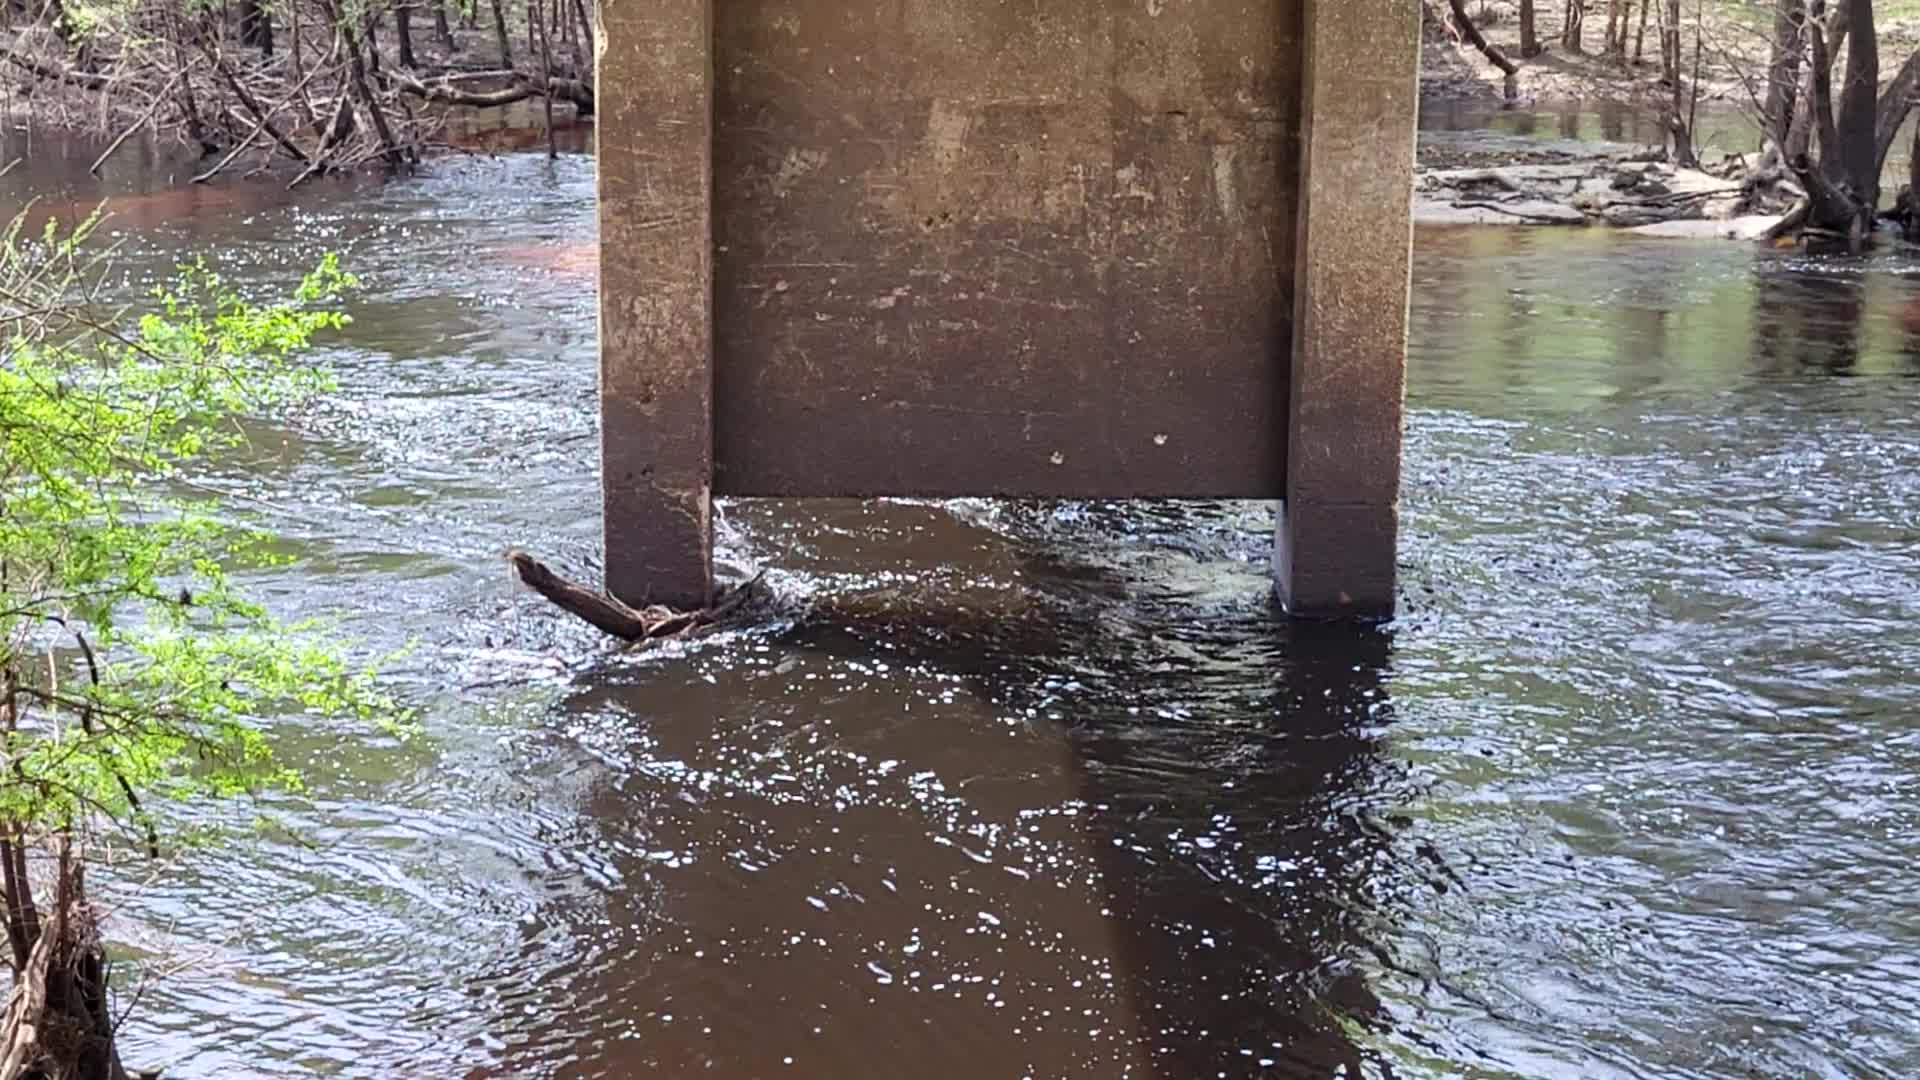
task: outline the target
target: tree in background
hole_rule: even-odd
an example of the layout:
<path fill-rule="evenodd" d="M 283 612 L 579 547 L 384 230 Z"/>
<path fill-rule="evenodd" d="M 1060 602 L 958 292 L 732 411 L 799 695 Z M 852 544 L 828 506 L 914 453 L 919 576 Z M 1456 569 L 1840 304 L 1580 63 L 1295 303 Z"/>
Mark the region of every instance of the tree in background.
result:
<path fill-rule="evenodd" d="M 1570 53 L 1578 56 L 1584 52 L 1583 39 L 1584 32 L 1585 0 L 1566 0 L 1565 14 L 1560 44 Z"/>
<path fill-rule="evenodd" d="M 1698 167 L 1698 159 L 1695 141 L 1695 123 L 1699 100 L 1699 70 L 1704 57 L 1704 43 L 1702 39 L 1703 0 L 1695 0 L 1692 78 L 1688 78 L 1688 61 L 1684 46 L 1684 19 L 1681 0 L 1666 0 L 1661 19 L 1662 81 L 1669 89 L 1665 120 L 1669 135 L 1669 146 L 1674 162 L 1683 167 Z"/>

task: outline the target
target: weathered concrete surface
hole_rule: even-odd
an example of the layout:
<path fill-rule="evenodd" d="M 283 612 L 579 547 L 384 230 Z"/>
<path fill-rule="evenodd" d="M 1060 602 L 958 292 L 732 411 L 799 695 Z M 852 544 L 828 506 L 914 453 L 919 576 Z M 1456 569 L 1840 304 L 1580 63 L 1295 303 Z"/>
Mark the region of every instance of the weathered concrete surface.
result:
<path fill-rule="evenodd" d="M 716 6 L 717 490 L 744 495 L 1278 496 L 1283 481 L 1285 376 L 1299 95 L 1299 0 L 1207 5 L 1109 0 L 1008 4 L 998 0 L 745 0 Z"/>
<path fill-rule="evenodd" d="M 1307 0 L 1304 156 L 1294 283 L 1295 308 L 1286 497 L 1276 536 L 1276 584 L 1287 610 L 1303 617 L 1390 615 L 1394 600 L 1411 248 L 1410 208 L 1414 154 L 1420 18 L 1419 0 Z"/>
<path fill-rule="evenodd" d="M 622 601 L 698 608 L 710 600 L 713 352 L 710 185 L 712 68 L 710 0 L 603 0 L 598 6 L 600 310 L 603 477 L 607 589 Z"/>
<path fill-rule="evenodd" d="M 1382 614 L 1391 609 L 1408 271 L 1418 0 L 1283 0 L 1217 5 L 1154 0 L 846 0 L 602 0 L 600 37 L 601 299 L 608 586 L 621 599 L 691 605 L 709 596 L 709 495 L 1287 496 L 1276 565 L 1282 596 L 1300 614 Z M 1307 63 L 1309 32 L 1324 63 Z"/>

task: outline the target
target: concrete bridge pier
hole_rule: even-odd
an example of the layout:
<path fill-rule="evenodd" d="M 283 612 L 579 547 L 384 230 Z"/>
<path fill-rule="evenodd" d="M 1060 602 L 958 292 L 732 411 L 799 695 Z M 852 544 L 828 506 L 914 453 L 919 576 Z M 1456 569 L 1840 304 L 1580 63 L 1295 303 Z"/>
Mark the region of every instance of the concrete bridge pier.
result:
<path fill-rule="evenodd" d="M 602 437 L 607 589 L 627 602 L 697 607 L 711 599 L 711 497 L 887 495 L 1282 499 L 1275 549 L 1276 590 L 1290 612 L 1307 617 L 1383 617 L 1393 610 L 1420 15 L 1418 0 L 1066 0 L 1035 6 L 982 0 L 600 0 L 598 44 Z"/>
<path fill-rule="evenodd" d="M 1274 565 L 1277 594 L 1288 612 L 1307 617 L 1386 617 L 1394 608 L 1412 230 L 1411 204 L 1417 112 L 1420 17 L 1417 0 L 1310 0 L 1306 5 L 1301 180 L 1297 227 L 1285 490 L 1277 521 Z"/>

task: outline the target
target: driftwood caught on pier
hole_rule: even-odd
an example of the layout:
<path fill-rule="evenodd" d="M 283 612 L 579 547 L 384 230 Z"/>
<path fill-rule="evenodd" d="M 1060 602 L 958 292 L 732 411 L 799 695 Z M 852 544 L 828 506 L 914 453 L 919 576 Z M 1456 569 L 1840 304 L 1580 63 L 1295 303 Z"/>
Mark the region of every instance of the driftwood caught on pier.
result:
<path fill-rule="evenodd" d="M 563 577 L 525 551 L 513 549 L 505 555 L 516 579 L 560 608 L 576 616 L 608 634 L 632 642 L 653 642 L 687 637 L 714 626 L 742 611 L 750 600 L 761 594 L 762 577 L 757 577 L 723 594 L 713 605 L 699 611 L 683 612 L 657 605 L 636 609 L 604 593 Z"/>

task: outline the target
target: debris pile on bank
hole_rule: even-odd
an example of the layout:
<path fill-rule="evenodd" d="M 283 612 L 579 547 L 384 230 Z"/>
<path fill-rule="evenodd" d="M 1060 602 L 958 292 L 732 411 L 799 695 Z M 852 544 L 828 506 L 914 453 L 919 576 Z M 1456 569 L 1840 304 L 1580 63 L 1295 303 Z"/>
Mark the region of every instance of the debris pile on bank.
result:
<path fill-rule="evenodd" d="M 1738 167 L 1724 176 L 1708 170 L 1675 167 L 1658 151 L 1643 151 L 1636 155 L 1612 153 L 1578 161 L 1422 171 L 1416 183 L 1414 217 L 1421 224 L 1602 225 L 1664 235 L 1763 237 L 1782 218 L 1782 193 L 1759 191 L 1741 179 Z"/>

